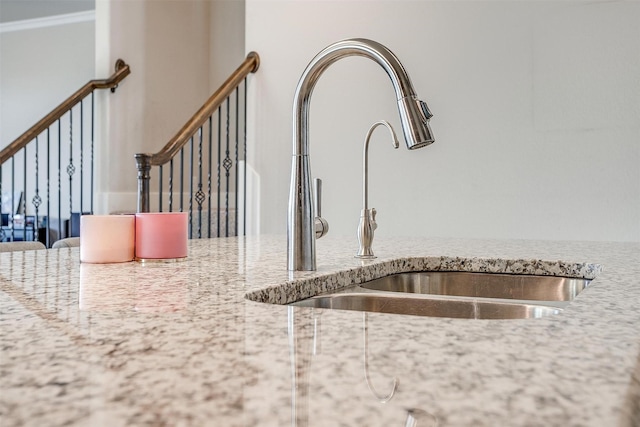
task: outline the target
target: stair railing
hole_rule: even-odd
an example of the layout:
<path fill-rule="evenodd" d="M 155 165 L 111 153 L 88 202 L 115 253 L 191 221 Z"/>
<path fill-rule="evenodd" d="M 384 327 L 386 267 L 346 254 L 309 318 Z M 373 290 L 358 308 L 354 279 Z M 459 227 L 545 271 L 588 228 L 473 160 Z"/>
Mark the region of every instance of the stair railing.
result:
<path fill-rule="evenodd" d="M 110 89 L 114 93 L 120 82 L 130 73 L 129 65 L 119 58 L 115 64 L 115 73 L 109 78 L 89 81 L 20 136 L 0 151 L 0 193 L 3 199 L 0 208 L 3 222 L 0 231 L 0 240 L 39 240 L 49 247 L 56 240 L 71 235 L 72 212 L 93 214 L 94 167 L 94 90 L 99 89 Z M 68 205 L 63 208 L 62 191 L 69 194 Z M 21 163 L 22 174 L 16 178 L 16 163 Z M 52 211 L 57 217 L 57 227 L 53 224 Z M 41 163 L 45 163 L 46 171 L 40 171 Z M 62 178 L 62 170 L 68 175 L 68 180 Z M 63 168 L 63 156 L 69 163 Z M 90 110 L 88 114 L 84 111 L 87 103 Z M 79 177 L 73 180 L 79 167 Z M 57 190 L 52 190 L 52 186 L 57 186 Z M 41 148 L 41 142 L 47 143 Z M 41 235 L 46 229 L 46 236 Z M 8 184 L 5 176 L 10 178 Z M 90 101 L 85 100 L 90 95 Z"/>
<path fill-rule="evenodd" d="M 138 185 L 137 212 L 151 212 L 152 166 L 158 166 L 153 171 L 154 192 L 158 200 L 157 211 L 189 211 L 189 238 L 232 236 L 246 230 L 246 217 L 245 213 L 247 182 L 246 149 L 246 116 L 247 76 L 258 71 L 260 59 L 258 53 L 250 52 L 241 64 L 163 148 L 155 154 L 139 153 L 135 155 L 137 167 Z M 177 207 L 174 201 L 174 190 L 178 194 Z M 164 168 L 168 166 L 168 175 L 164 176 Z M 164 195 L 165 184 L 169 190 Z M 185 182 L 189 188 L 185 191 Z M 189 161 L 188 168 L 184 162 Z"/>

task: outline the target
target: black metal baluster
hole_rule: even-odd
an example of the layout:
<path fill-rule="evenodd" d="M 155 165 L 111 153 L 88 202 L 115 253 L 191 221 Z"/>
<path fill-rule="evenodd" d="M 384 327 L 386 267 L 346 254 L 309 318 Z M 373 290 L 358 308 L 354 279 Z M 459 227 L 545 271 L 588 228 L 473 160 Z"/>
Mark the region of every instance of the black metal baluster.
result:
<path fill-rule="evenodd" d="M 15 241 L 15 232 L 13 218 L 15 214 L 14 207 L 15 199 L 14 201 L 15 193 L 15 156 L 11 156 L 11 193 L 12 203 L 10 207 L 11 211 L 9 215 L 9 218 L 11 222 L 10 228 L 11 236 L 11 241 Z"/>
<path fill-rule="evenodd" d="M 221 225 L 220 209 L 221 205 L 221 195 L 220 191 L 221 187 L 221 118 L 221 106 L 218 109 L 218 146 L 217 169 L 217 232 L 216 237 L 221 237 L 220 233 Z"/>
<path fill-rule="evenodd" d="M 193 174 L 194 152 L 194 139 L 191 135 L 190 142 L 190 152 L 189 175 L 189 208 L 188 221 L 189 239 L 193 238 L 192 233 L 193 203 L 193 197 L 194 199 L 193 190 Z"/>
<path fill-rule="evenodd" d="M 163 165 L 159 165 L 159 212 L 163 212 L 163 194 L 162 196 L 163 190 Z"/>
<path fill-rule="evenodd" d="M 35 168 L 36 172 L 35 177 L 35 194 L 32 200 L 32 203 L 35 209 L 34 232 L 34 240 L 39 240 L 39 207 L 42 200 L 39 194 L 39 141 L 38 136 L 36 136 L 35 157 Z"/>
<path fill-rule="evenodd" d="M 93 207 L 94 175 L 94 131 L 95 109 L 94 94 L 92 91 L 91 96 L 92 105 L 91 118 L 91 187 L 90 192 L 91 196 L 90 198 L 91 208 L 90 210 L 92 215 L 94 210 Z"/>
<path fill-rule="evenodd" d="M 198 189 L 195 196 L 196 201 L 198 204 L 198 223 L 197 236 L 200 240 L 202 237 L 202 204 L 205 199 L 205 195 L 202 189 L 202 157 L 203 131 L 201 126 L 199 129 L 198 160 L 198 183 L 197 185 Z"/>
<path fill-rule="evenodd" d="M 46 188 L 47 210 L 47 230 L 46 243 L 47 247 L 50 247 L 52 243 L 50 237 L 51 233 L 50 231 L 51 227 L 50 204 L 50 160 L 50 126 L 47 130 L 47 165 Z"/>
<path fill-rule="evenodd" d="M 238 235 L 238 221 L 239 209 L 238 211 L 239 185 L 238 179 L 239 177 L 238 163 L 239 157 L 239 89 L 237 86 L 235 92 L 236 97 L 235 114 L 236 119 L 235 134 L 235 216 L 234 221 L 235 229 L 233 235 Z"/>
<path fill-rule="evenodd" d="M 23 237 L 23 241 L 27 241 L 27 224 L 26 209 L 27 203 L 26 201 L 28 197 L 27 190 L 28 186 L 27 185 L 27 147 L 26 144 L 22 151 L 23 151 L 23 197 L 19 206 L 20 213 L 22 214 Z M 33 241 L 33 234 L 32 239 Z"/>
<path fill-rule="evenodd" d="M 208 218 L 207 222 L 208 238 L 211 238 L 211 211 L 212 205 L 211 200 L 212 180 L 211 182 L 212 168 L 212 115 L 209 118 L 209 142 L 208 146 L 209 158 L 209 163 L 207 179 L 208 203 Z"/>
<path fill-rule="evenodd" d="M 180 198 L 179 202 L 180 208 L 180 212 L 184 211 L 183 207 L 184 197 L 184 146 L 180 151 L 180 172 L 179 176 L 180 176 L 179 182 L 180 192 Z"/>
<path fill-rule="evenodd" d="M 75 173 L 75 167 L 73 164 L 73 113 L 71 108 L 69 111 L 69 164 L 66 169 L 66 171 L 69 177 L 69 228 L 67 237 L 71 236 L 71 218 L 73 210 L 72 202 L 73 192 L 73 176 Z"/>
<path fill-rule="evenodd" d="M 173 158 L 171 158 L 169 165 L 169 180 L 168 184 L 169 188 L 169 212 L 173 212 L 173 183 L 174 171 Z"/>
<path fill-rule="evenodd" d="M 223 165 L 225 169 L 226 186 L 225 189 L 225 237 L 229 237 L 229 179 L 230 173 L 229 171 L 232 165 L 232 161 L 229 157 L 230 131 L 230 97 L 227 97 L 226 102 L 226 137 L 225 158 L 223 162 Z"/>
<path fill-rule="evenodd" d="M 62 238 L 62 226 L 61 203 L 61 153 L 61 122 L 59 118 L 58 121 L 58 171 L 57 175 L 58 181 L 58 199 L 57 197 L 58 203 L 58 239 Z"/>

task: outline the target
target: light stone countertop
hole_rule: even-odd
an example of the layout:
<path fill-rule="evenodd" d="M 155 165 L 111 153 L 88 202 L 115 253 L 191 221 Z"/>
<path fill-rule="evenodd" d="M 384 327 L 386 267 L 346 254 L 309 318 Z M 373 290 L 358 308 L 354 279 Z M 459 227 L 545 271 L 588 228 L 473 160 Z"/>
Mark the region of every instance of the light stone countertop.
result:
<path fill-rule="evenodd" d="M 66 425 L 99 426 L 406 426 L 411 416 L 421 426 L 640 426 L 640 244 L 575 242 L 376 238 L 374 249 L 379 258 L 364 262 L 353 258 L 358 243 L 351 239 L 328 236 L 318 241 L 318 272 L 287 273 L 285 236 L 191 240 L 186 261 L 169 263 L 80 264 L 78 248 L 0 254 L 0 426 Z M 419 270 L 424 268 L 596 276 L 595 280 L 560 314 L 539 319 L 517 320 L 467 320 L 304 308 L 254 302 L 244 297 L 284 302 L 326 289 L 403 270 Z M 394 380 L 398 386 L 389 402 L 380 401 L 393 390 Z M 368 354 L 365 364 L 365 327 Z"/>

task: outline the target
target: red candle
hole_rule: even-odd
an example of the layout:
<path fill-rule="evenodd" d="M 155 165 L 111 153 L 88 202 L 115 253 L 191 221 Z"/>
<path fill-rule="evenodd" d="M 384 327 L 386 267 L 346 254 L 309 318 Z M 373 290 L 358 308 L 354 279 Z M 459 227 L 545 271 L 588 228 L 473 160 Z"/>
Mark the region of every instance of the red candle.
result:
<path fill-rule="evenodd" d="M 188 222 L 188 212 L 161 212 L 159 213 L 136 213 L 135 218 L 135 257 L 140 260 L 155 259 L 170 259 L 183 258 L 187 256 Z"/>

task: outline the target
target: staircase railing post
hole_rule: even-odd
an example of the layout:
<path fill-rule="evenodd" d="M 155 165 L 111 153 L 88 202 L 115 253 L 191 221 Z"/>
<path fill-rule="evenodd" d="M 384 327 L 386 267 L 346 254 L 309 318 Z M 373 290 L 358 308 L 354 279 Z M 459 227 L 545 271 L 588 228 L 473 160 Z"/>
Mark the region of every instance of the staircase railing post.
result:
<path fill-rule="evenodd" d="M 138 183 L 137 206 L 137 212 L 150 212 L 150 181 L 151 159 L 151 154 L 139 153 L 135 155 L 138 174 Z"/>

